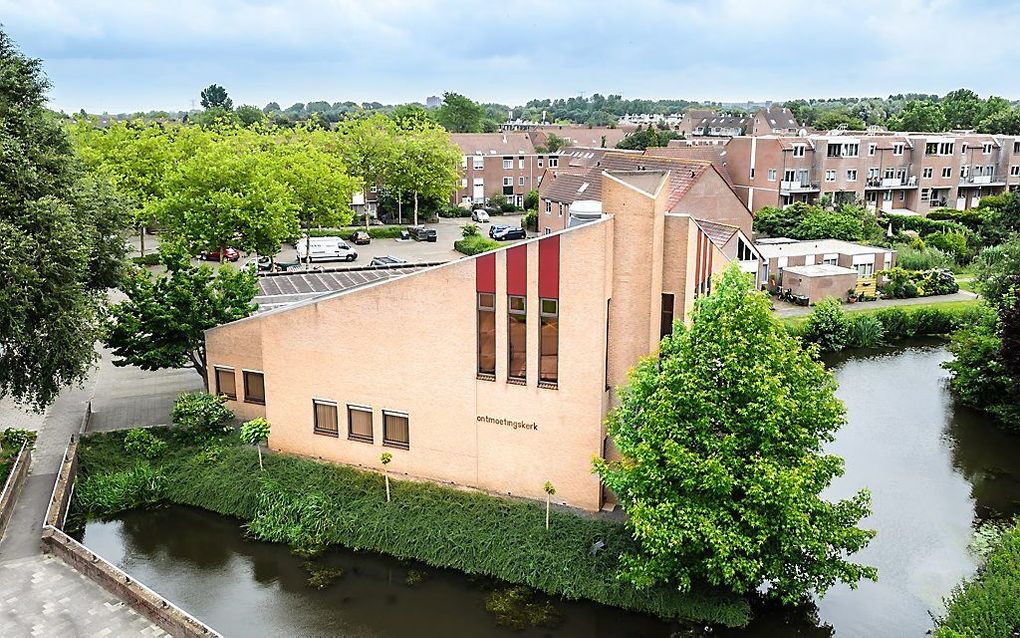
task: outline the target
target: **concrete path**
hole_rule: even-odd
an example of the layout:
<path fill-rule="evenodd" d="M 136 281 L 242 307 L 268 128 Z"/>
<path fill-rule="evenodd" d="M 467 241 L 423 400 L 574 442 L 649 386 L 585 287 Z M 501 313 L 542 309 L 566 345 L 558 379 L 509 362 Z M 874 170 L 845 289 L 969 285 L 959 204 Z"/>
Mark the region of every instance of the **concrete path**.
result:
<path fill-rule="evenodd" d="M 941 303 L 972 300 L 978 298 L 977 294 L 962 290 L 957 293 L 933 297 L 923 297 L 904 299 L 885 299 L 869 302 L 862 302 L 854 304 L 844 304 L 843 309 L 849 312 L 891 307 Z M 811 311 L 810 307 L 798 306 L 773 299 L 776 309 L 773 314 L 780 317 L 792 317 L 808 315 Z"/>
<path fill-rule="evenodd" d="M 5 535 L 0 541 L 0 636 L 112 636 L 165 635 L 161 630 L 100 587 L 57 559 L 42 554 L 40 542 L 42 524 L 62 458 L 71 434 L 78 431 L 88 400 L 93 399 L 95 422 L 105 429 L 166 423 L 173 397 L 180 392 L 200 388 L 200 379 L 192 370 L 147 373 L 135 368 L 115 368 L 108 352 L 104 352 L 98 369 L 82 388 L 67 388 L 43 415 L 27 413 L 9 401 L 0 405 L 0 427 L 29 426 L 39 432 L 31 470 Z"/>

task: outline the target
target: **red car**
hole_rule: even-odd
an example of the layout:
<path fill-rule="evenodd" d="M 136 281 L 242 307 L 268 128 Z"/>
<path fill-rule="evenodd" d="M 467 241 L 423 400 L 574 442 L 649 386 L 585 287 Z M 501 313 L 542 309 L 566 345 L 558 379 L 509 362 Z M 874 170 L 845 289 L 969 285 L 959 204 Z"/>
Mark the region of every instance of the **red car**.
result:
<path fill-rule="evenodd" d="M 235 262 L 239 260 L 240 256 L 240 252 L 236 249 L 227 247 L 225 250 L 225 259 L 221 258 L 220 250 L 204 251 L 200 254 L 200 258 L 207 261 L 226 261 Z"/>

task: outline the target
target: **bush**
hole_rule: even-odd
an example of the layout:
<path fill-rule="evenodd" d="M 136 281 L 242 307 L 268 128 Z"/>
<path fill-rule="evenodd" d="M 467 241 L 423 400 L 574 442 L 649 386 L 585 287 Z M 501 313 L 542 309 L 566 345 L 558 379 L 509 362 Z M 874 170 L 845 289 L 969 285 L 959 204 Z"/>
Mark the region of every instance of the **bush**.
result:
<path fill-rule="evenodd" d="M 225 405 L 226 397 L 202 392 L 179 395 L 171 412 L 171 418 L 174 424 L 186 432 L 201 438 L 229 432 L 234 418 L 233 414 Z"/>
<path fill-rule="evenodd" d="M 733 626 L 745 625 L 751 613 L 745 600 L 705 587 L 684 595 L 669 587 L 638 590 L 617 578 L 621 554 L 635 549 L 635 543 L 621 522 L 554 511 L 551 529 L 544 529 L 545 508 L 540 503 L 502 498 L 425 483 L 391 479 L 392 502 L 385 502 L 383 477 L 379 474 L 278 453 L 265 457 L 265 472 L 259 472 L 256 450 L 229 437 L 217 459 L 198 461 L 201 445 L 172 446 L 143 482 L 136 474 L 139 459 L 122 454 L 122 432 L 88 435 L 79 447 L 81 496 L 76 489 L 76 506 L 82 514 L 108 515 L 160 495 L 168 502 L 202 508 L 246 521 L 250 533 L 259 539 L 301 547 L 338 544 L 357 551 L 381 552 L 402 559 L 416 559 L 433 566 L 496 578 L 568 599 L 585 599 L 666 618 L 687 618 Z M 603 550 L 593 555 L 591 547 L 597 540 L 606 543 Z M 140 490 L 142 485 L 155 484 L 155 490 Z"/>
<path fill-rule="evenodd" d="M 73 496 L 77 507 L 93 516 L 110 516 L 125 510 L 158 503 L 164 499 L 166 483 L 165 477 L 154 469 L 146 462 L 137 460 L 135 465 L 129 469 L 107 474 L 100 474 L 89 476 L 77 482 Z"/>
<path fill-rule="evenodd" d="M 538 219 L 537 210 L 528 210 L 528 211 L 521 221 L 521 227 L 527 231 L 538 232 L 537 223 Z"/>
<path fill-rule="evenodd" d="M 954 231 L 950 232 L 940 231 L 926 236 L 925 241 L 930 248 L 937 249 L 951 256 L 957 264 L 964 264 L 970 261 L 973 256 L 965 235 L 959 232 Z"/>
<path fill-rule="evenodd" d="M 166 448 L 166 442 L 158 438 L 144 428 L 136 428 L 127 432 L 124 442 L 124 448 L 126 453 L 136 456 L 141 456 L 151 460 L 160 456 Z"/>
<path fill-rule="evenodd" d="M 881 321 L 872 315 L 854 316 L 851 320 L 849 334 L 849 345 L 853 347 L 864 348 L 873 348 L 884 344 L 885 329 Z"/>
<path fill-rule="evenodd" d="M 489 198 L 489 204 L 504 213 L 515 212 L 521 210 L 504 195 L 500 193 L 497 193 Z"/>
<path fill-rule="evenodd" d="M 333 237 L 338 236 L 345 240 L 350 240 L 355 232 L 361 230 L 365 230 L 363 226 L 359 228 L 330 228 L 308 229 L 308 236 L 313 237 Z M 370 226 L 368 230 L 369 236 L 375 239 L 394 239 L 401 237 L 401 232 L 405 230 L 405 226 L 393 225 L 387 226 Z M 298 238 L 293 241 L 299 241 Z"/>
<path fill-rule="evenodd" d="M 478 225 L 473 223 L 468 223 L 461 226 L 462 236 L 463 238 L 467 238 L 479 235 L 480 233 Z"/>
<path fill-rule="evenodd" d="M 456 218 L 471 217 L 471 209 L 462 207 L 457 205 L 448 205 L 438 209 L 437 214 L 440 218 Z"/>
<path fill-rule="evenodd" d="M 841 350 L 850 344 L 850 322 L 842 309 L 838 300 L 829 296 L 817 303 L 809 315 L 803 337 L 805 341 L 817 344 L 822 352 L 833 352 Z"/>
<path fill-rule="evenodd" d="M 987 321 L 994 321 L 994 314 L 986 304 L 968 301 L 935 304 L 928 306 L 913 306 L 885 308 L 874 311 L 869 310 L 844 313 L 847 320 L 854 323 L 864 321 L 866 317 L 873 317 L 881 324 L 883 341 L 887 343 L 909 338 L 928 336 L 945 336 L 963 327 Z M 805 338 L 808 320 L 794 318 L 786 320 L 787 329 L 791 334 Z M 849 345 L 854 346 L 854 330 L 871 330 L 873 335 L 874 328 L 850 326 Z"/>
<path fill-rule="evenodd" d="M 158 251 L 154 251 L 142 256 L 131 257 L 131 261 L 136 265 L 143 266 L 153 266 L 161 264 L 161 257 Z"/>
<path fill-rule="evenodd" d="M 5 428 L 0 434 L 0 449 L 14 453 L 20 450 L 23 444 L 27 442 L 29 447 L 33 447 L 37 439 L 37 432 L 23 429 L 13 428 Z"/>
<path fill-rule="evenodd" d="M 879 289 L 884 296 L 892 298 L 909 298 L 942 295 L 958 292 L 959 286 L 952 272 L 946 269 L 934 269 L 922 271 L 911 271 L 904 268 L 896 267 L 879 272 L 880 285 Z"/>
<path fill-rule="evenodd" d="M 906 270 L 927 270 L 935 268 L 950 268 L 954 263 L 953 257 L 940 249 L 925 246 L 922 240 L 917 239 L 921 247 L 916 249 L 913 245 L 897 247 L 897 255 L 896 260 L 897 266 Z"/>
<path fill-rule="evenodd" d="M 533 189 L 529 191 L 524 200 L 524 208 L 527 210 L 537 210 L 539 203 L 539 194 L 538 190 Z"/>
<path fill-rule="evenodd" d="M 466 255 L 473 255 L 497 249 L 500 247 L 500 243 L 485 236 L 478 234 L 459 240 L 454 243 L 454 249 Z"/>

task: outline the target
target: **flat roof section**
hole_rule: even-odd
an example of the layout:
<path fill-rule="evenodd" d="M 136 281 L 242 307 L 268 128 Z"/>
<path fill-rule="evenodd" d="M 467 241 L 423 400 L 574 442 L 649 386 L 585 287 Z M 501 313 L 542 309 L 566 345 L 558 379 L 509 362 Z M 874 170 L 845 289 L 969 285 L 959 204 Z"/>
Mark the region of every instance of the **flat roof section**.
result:
<path fill-rule="evenodd" d="M 424 262 L 391 266 L 341 267 L 259 274 L 258 280 L 259 291 L 253 300 L 259 305 L 258 313 L 286 306 L 322 295 L 351 289 L 383 280 L 410 274 L 446 262 Z"/>
<path fill-rule="evenodd" d="M 814 264 L 816 265 L 795 266 L 791 266 L 784 268 L 784 273 L 790 273 L 806 277 L 821 277 L 848 274 L 858 274 L 857 270 L 836 265 L 826 264 Z"/>
<path fill-rule="evenodd" d="M 895 252 L 891 249 L 871 246 L 833 239 L 822 239 L 775 243 L 764 241 L 755 242 L 763 258 L 768 259 L 779 257 L 801 256 L 832 253 L 854 255 Z"/>

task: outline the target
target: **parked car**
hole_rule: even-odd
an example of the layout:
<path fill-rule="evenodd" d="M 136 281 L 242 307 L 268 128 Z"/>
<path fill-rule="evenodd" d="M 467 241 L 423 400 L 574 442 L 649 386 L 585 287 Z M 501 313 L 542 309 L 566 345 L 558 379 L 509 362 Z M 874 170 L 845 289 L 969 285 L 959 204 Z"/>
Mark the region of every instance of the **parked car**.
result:
<path fill-rule="evenodd" d="M 301 238 L 296 243 L 298 261 L 346 261 L 351 262 L 357 259 L 358 253 L 340 237 L 332 236 L 326 237 Z"/>
<path fill-rule="evenodd" d="M 417 241 L 437 242 L 437 233 L 435 229 L 424 227 L 426 226 L 413 226 L 408 229 L 411 238 Z"/>
<path fill-rule="evenodd" d="M 488 212 L 483 209 L 475 209 L 472 211 L 471 218 L 472 220 L 479 223 L 490 223 L 490 217 Z"/>
<path fill-rule="evenodd" d="M 362 230 L 357 230 L 359 231 L 355 231 L 351 237 L 351 242 L 356 245 L 366 245 L 370 244 L 371 240 L 370 234 L 366 231 Z"/>
<path fill-rule="evenodd" d="M 492 225 L 489 229 L 488 234 L 490 238 L 495 238 L 495 233 L 504 231 L 506 229 L 510 227 L 501 223 L 500 225 Z"/>
<path fill-rule="evenodd" d="M 524 229 L 518 226 L 504 226 L 499 230 L 492 234 L 492 238 L 498 241 L 501 241 L 517 239 L 526 239 L 527 235 Z"/>
<path fill-rule="evenodd" d="M 226 261 L 235 262 L 239 260 L 240 256 L 240 252 L 236 249 L 228 247 L 224 250 L 225 258 L 221 258 L 220 250 L 204 251 L 200 253 L 200 258 L 207 261 L 218 261 L 216 262 Z"/>
<path fill-rule="evenodd" d="M 374 257 L 370 262 L 369 266 L 393 266 L 407 263 L 408 261 L 389 255 L 388 255 Z"/>

